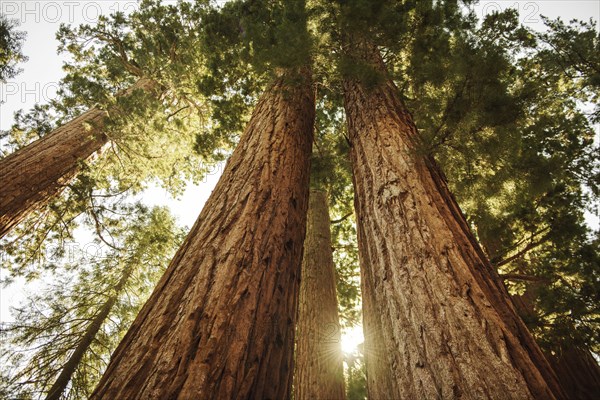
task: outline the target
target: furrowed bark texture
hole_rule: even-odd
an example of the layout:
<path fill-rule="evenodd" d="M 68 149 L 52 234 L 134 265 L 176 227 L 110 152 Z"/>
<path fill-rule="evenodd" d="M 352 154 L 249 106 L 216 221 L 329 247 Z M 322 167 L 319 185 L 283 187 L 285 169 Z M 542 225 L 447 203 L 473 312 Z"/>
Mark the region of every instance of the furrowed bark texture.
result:
<path fill-rule="evenodd" d="M 330 220 L 326 192 L 311 190 L 309 200 L 306 234 L 300 287 L 295 366 L 295 386 L 294 399 L 301 400 L 327 399 L 332 400 L 346 400 L 345 391 L 341 347 L 341 338 L 337 305 L 335 268 L 331 245 Z"/>
<path fill-rule="evenodd" d="M 394 376 L 388 355 L 389 349 L 386 348 L 386 343 L 384 340 L 380 317 L 378 314 L 377 308 L 373 294 L 376 289 L 371 274 L 367 274 L 362 271 L 365 268 L 362 263 L 362 255 L 359 254 L 361 268 L 362 304 L 363 334 L 364 335 L 363 350 L 366 367 L 366 383 L 369 399 L 387 398 L 382 396 L 388 396 L 392 393 L 395 393 L 393 382 Z M 358 243 L 367 243 L 367 239 L 364 236 L 364 230 L 357 226 Z"/>
<path fill-rule="evenodd" d="M 302 253 L 308 200 L 309 164 L 314 116 L 314 97 L 307 71 L 301 73 L 303 82 L 290 84 L 282 77 L 261 97 L 239 144 L 230 158 L 222 176 L 191 231 L 147 302 L 113 355 L 110 363 L 91 399 L 283 399 L 288 397 L 292 383 L 294 335 Z"/>
<path fill-rule="evenodd" d="M 102 132 L 109 114 L 119 113 L 118 107 L 111 107 L 108 111 L 94 107 L 38 140 L 0 160 L 0 239 L 31 212 L 44 206 L 51 198 L 59 193 L 69 181 L 75 177 L 80 170 L 82 162 L 88 159 L 108 142 L 108 137 Z M 126 96 L 136 89 L 151 90 L 157 86 L 155 81 L 148 79 L 141 79 L 134 85 L 117 96 Z"/>
<path fill-rule="evenodd" d="M 49 391 L 46 400 L 59 400 L 67 387 L 74 373 L 85 354 L 94 340 L 100 329 L 106 320 L 129 278 L 131 275 L 131 270 L 127 268 L 114 288 L 115 294 L 108 298 L 90 324 L 81 340 L 72 354 L 65 364 L 55 382 Z"/>
<path fill-rule="evenodd" d="M 344 84 L 346 113 L 352 146 L 351 153 L 359 236 L 359 250 L 362 274 L 364 303 L 369 307 L 365 335 L 368 342 L 378 337 L 368 330 L 379 325 L 391 378 L 380 377 L 382 367 L 377 359 L 366 353 L 368 382 L 392 382 L 368 388 L 372 399 L 453 399 L 457 398 L 516 399 L 550 399 L 562 396 L 555 376 L 540 350 L 516 313 L 500 280 L 476 242 L 457 204 L 448 190 L 443 176 L 432 159 L 417 155 L 418 133 L 410 115 L 401 101 L 396 86 L 385 76 L 383 83 L 368 89 L 356 80 L 347 79 Z M 385 68 L 377 49 L 367 45 L 362 58 L 384 74 Z M 367 349 L 379 346 L 366 343 Z"/>

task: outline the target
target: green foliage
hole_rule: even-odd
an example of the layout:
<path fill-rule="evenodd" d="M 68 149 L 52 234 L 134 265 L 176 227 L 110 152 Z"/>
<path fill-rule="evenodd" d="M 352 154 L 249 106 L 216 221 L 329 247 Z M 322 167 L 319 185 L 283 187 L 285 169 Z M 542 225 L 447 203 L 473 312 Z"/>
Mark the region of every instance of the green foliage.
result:
<path fill-rule="evenodd" d="M 165 208 L 148 209 L 140 204 L 121 207 L 121 212 L 132 214 L 126 219 L 114 219 L 105 233 L 110 241 L 97 233 L 93 242 L 80 246 L 76 243 L 63 243 L 61 250 L 51 255 L 51 260 L 42 261 L 57 263 L 51 285 L 39 284 L 41 288 L 29 296 L 27 303 L 13 310 L 15 322 L 7 325 L 2 331 L 3 340 L 0 355 L 2 362 L 3 390 L 14 398 L 38 397 L 49 389 L 99 311 L 112 297 L 116 297 L 116 303 L 76 369 L 65 398 L 76 399 L 89 397 L 107 364 L 111 353 L 125 333 L 139 309 L 150 293 L 172 255 L 183 239 L 183 233 L 176 225 L 174 219 Z"/>
<path fill-rule="evenodd" d="M 539 39 L 545 46 L 540 53 L 540 58 L 551 74 L 564 78 L 564 83 L 572 87 L 569 95 L 584 102 L 588 102 L 596 106 L 591 118 L 593 122 L 600 123 L 600 105 L 598 107 L 600 91 L 600 33 L 596 28 L 597 22 L 591 20 L 587 22 L 574 20 L 569 24 L 565 24 L 561 19 L 553 20 L 542 18 L 549 30 L 538 34 Z"/>
<path fill-rule="evenodd" d="M 345 369 L 346 391 L 347 400 L 367 400 L 366 374 L 366 370 L 361 348 L 360 351 L 355 354 L 345 358 L 346 367 Z"/>
<path fill-rule="evenodd" d="M 17 67 L 18 62 L 19 63 L 27 61 L 27 57 L 23 55 L 22 50 L 23 43 L 26 35 L 24 32 L 15 30 L 18 24 L 17 21 L 8 19 L 5 15 L 0 14 L 0 83 L 4 83 L 9 79 L 13 78 L 22 70 Z"/>

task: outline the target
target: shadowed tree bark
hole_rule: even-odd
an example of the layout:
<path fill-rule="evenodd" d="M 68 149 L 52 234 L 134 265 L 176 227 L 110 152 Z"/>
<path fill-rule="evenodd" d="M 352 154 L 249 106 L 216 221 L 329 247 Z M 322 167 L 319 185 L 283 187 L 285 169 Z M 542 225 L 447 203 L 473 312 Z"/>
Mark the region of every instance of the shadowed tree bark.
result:
<path fill-rule="evenodd" d="M 327 195 L 325 191 L 311 190 L 310 194 L 300 289 L 296 348 L 294 398 L 298 400 L 312 400 L 316 399 L 345 400 L 345 391 L 341 347 L 341 337 L 337 304 L 335 267 L 332 254 L 330 224 Z"/>
<path fill-rule="evenodd" d="M 238 145 L 228 162 L 222 176 L 191 231 L 147 302 L 113 355 L 110 363 L 91 399 L 281 399 L 289 397 L 292 382 L 294 335 L 297 308 L 300 271 L 308 201 L 309 163 L 315 107 L 309 70 L 289 71 L 275 82 L 262 96 Z"/>
<path fill-rule="evenodd" d="M 81 169 L 82 163 L 103 147 L 110 140 L 104 133 L 105 124 L 108 117 L 122 112 L 116 105 L 106 110 L 94 107 L 34 142 L 0 160 L 0 213 L 0 239 L 30 213 L 45 206 L 51 198 L 59 193 L 69 181 L 75 177 Z M 120 93 L 117 97 L 130 95 L 135 90 L 151 91 L 157 88 L 157 82 L 143 77 L 130 88 Z"/>
<path fill-rule="evenodd" d="M 379 51 L 369 44 L 354 42 L 356 62 L 370 65 L 379 72 L 379 81 L 367 83 L 356 77 L 348 77 L 344 83 L 344 96 L 350 139 L 362 278 L 364 302 L 367 306 L 366 342 L 377 338 L 368 330 L 380 326 L 390 376 L 380 377 L 381 363 L 366 353 L 368 382 L 390 382 L 369 388 L 369 397 L 376 399 L 460 398 L 515 399 L 550 399 L 563 397 L 552 369 L 516 312 L 502 283 L 477 243 L 434 160 L 418 153 L 419 136 L 411 116 L 399 97 L 397 88 L 387 75 Z M 367 349 L 375 347 L 367 342 Z"/>
<path fill-rule="evenodd" d="M 551 352 L 545 349 L 545 355 L 556 374 L 559 382 L 567 398 L 574 400 L 595 400 L 600 392 L 600 367 L 588 348 L 578 346 L 572 343 L 565 344 L 557 343 L 553 343 L 554 352 Z M 536 288 L 540 283 L 533 284 L 529 283 L 523 295 L 513 295 L 512 299 L 519 314 L 524 320 L 535 318 L 536 314 L 535 306 Z"/>
<path fill-rule="evenodd" d="M 597 399 L 600 393 L 600 366 L 588 349 L 571 346 L 564 346 L 554 354 L 547 354 L 547 357 L 558 377 L 561 385 L 569 399 L 578 400 L 593 400 Z"/>

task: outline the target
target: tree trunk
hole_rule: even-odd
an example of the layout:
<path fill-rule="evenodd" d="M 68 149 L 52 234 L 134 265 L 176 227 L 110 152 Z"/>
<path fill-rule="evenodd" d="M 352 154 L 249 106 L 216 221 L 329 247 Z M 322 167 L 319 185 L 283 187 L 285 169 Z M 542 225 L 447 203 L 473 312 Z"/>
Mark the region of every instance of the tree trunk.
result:
<path fill-rule="evenodd" d="M 331 245 L 330 220 L 326 192 L 311 190 L 310 194 L 301 278 L 299 301 L 295 366 L 295 386 L 294 399 L 301 400 L 326 399 L 331 400 L 345 400 L 345 393 L 341 347 L 341 338 L 337 305 L 335 269 Z"/>
<path fill-rule="evenodd" d="M 288 398 L 292 383 L 294 334 L 303 243 L 308 199 L 309 163 L 315 107 L 309 72 L 305 70 L 298 74 L 292 73 L 279 79 L 260 99 L 239 144 L 230 158 L 222 176 L 191 231 L 147 302 L 113 355 L 110 364 L 91 398 L 96 399 L 280 399 Z"/>
<path fill-rule="evenodd" d="M 108 298 L 90 324 L 81 340 L 72 354 L 63 367 L 61 372 L 48 393 L 46 400 L 59 400 L 66 388 L 85 353 L 89 348 L 111 311 L 126 283 L 131 275 L 131 270 L 126 268 L 117 284 L 114 288 L 114 294 Z"/>
<path fill-rule="evenodd" d="M 355 46 L 363 62 L 369 63 L 381 73 L 383 82 L 368 87 L 355 79 L 346 79 L 344 83 L 345 105 L 352 148 L 351 153 L 359 236 L 359 251 L 362 273 L 364 302 L 371 305 L 368 318 L 378 319 L 391 376 L 391 388 L 385 385 L 368 388 L 370 397 L 376 399 L 462 398 L 515 399 L 550 399 L 563 397 L 552 370 L 516 312 L 502 283 L 476 242 L 433 159 L 418 154 L 418 133 L 410 115 L 401 101 L 396 87 L 387 76 L 378 50 L 371 46 Z M 368 381 L 379 381 L 377 361 L 370 359 L 367 363 Z M 376 336 L 367 331 L 365 340 L 370 341 Z"/>
<path fill-rule="evenodd" d="M 114 105 L 108 111 L 95 107 L 51 132 L 42 138 L 22 148 L 0 160 L 0 239 L 31 212 L 46 205 L 51 198 L 59 193 L 69 181 L 75 177 L 81 168 L 81 163 L 98 151 L 109 141 L 103 130 L 108 115 L 118 113 L 119 109 Z M 134 85 L 116 96 L 127 96 L 137 89 L 150 91 L 158 85 L 153 80 L 142 78 Z"/>
<path fill-rule="evenodd" d="M 556 374 L 563 391 L 568 399 L 577 400 L 596 400 L 600 393 L 600 366 L 589 350 L 571 343 L 566 342 L 564 343 L 553 343 L 554 352 L 551 352 L 545 349 L 545 355 Z M 536 314 L 535 307 L 536 285 L 528 284 L 524 294 L 511 296 L 518 312 L 524 320 L 535 318 Z"/>
<path fill-rule="evenodd" d="M 380 396 L 387 396 L 394 392 L 392 365 L 389 363 L 388 352 L 384 338 L 380 319 L 373 295 L 375 287 L 370 275 L 363 273 L 362 256 L 358 255 L 361 266 L 362 306 L 363 332 L 364 339 L 363 346 L 363 351 L 366 375 L 366 383 L 369 399 L 388 398 Z M 361 236 L 365 233 L 357 226 L 358 243 L 366 243 L 366 238 Z"/>
<path fill-rule="evenodd" d="M 597 400 L 600 394 L 600 366 L 589 350 L 572 346 L 563 346 L 559 351 L 554 354 L 546 354 L 559 379 L 560 383 L 568 398 L 574 400 Z"/>

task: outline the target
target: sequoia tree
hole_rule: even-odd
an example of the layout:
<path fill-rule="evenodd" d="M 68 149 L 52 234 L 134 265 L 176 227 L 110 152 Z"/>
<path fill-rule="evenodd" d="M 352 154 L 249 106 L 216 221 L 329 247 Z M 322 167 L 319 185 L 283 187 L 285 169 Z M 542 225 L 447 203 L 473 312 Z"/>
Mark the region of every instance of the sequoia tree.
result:
<path fill-rule="evenodd" d="M 294 399 L 318 399 L 345 399 L 345 394 L 341 348 L 341 340 L 336 291 L 336 276 L 333 258 L 327 195 L 325 191 L 310 190 L 306 233 L 300 286 L 297 331 L 294 383 Z"/>
<path fill-rule="evenodd" d="M 395 85 L 388 77 L 378 49 L 364 40 L 353 39 L 355 61 L 378 72 L 377 80 L 365 81 L 356 76 L 347 76 L 344 85 L 345 106 L 351 143 L 361 269 L 363 278 L 363 296 L 372 306 L 371 311 L 381 329 L 390 376 L 380 378 L 373 359 L 366 354 L 368 381 L 383 379 L 390 382 L 392 392 L 380 392 L 380 386 L 369 390 L 373 398 L 454 398 L 460 396 L 491 398 L 563 398 L 555 376 L 540 350 L 516 312 L 504 287 L 474 238 L 458 206 L 447 187 L 444 176 L 431 158 L 418 154 L 419 136 L 410 114 L 400 99 Z M 367 325 L 365 337 L 369 349 L 370 332 Z"/>
<path fill-rule="evenodd" d="M 302 251 L 308 201 L 309 156 L 311 147 L 315 104 L 309 69 L 302 67 L 285 71 L 261 97 L 238 145 L 229 160 L 223 174 L 191 231 L 127 334 L 113 355 L 110 363 L 92 398 L 145 398 L 285 398 L 291 389 L 293 346 Z"/>
<path fill-rule="evenodd" d="M 63 67 L 67 75 L 61 80 L 57 98 L 44 105 L 37 105 L 30 113 L 17 112 L 14 126 L 1 136 L 9 139 L 2 143 L 9 154 L 0 161 L 0 183 L 3 188 L 0 198 L 0 238 L 29 214 L 35 217 L 41 214 L 32 211 L 41 209 L 60 193 L 84 169 L 92 170 L 92 189 L 114 188 L 119 193 L 129 190 L 139 193 L 149 181 L 160 181 L 163 187 L 176 194 L 180 193 L 185 181 L 198 179 L 206 170 L 197 165 L 222 159 L 238 130 L 231 129 L 225 139 L 218 131 L 220 118 L 211 118 L 211 132 L 205 129 L 212 110 L 207 97 L 222 101 L 219 90 L 213 90 L 207 95 L 201 93 L 205 88 L 197 83 L 200 78 L 210 74 L 205 67 L 204 46 L 199 38 L 206 32 L 198 25 L 209 8 L 206 2 L 165 5 L 155 0 L 143 0 L 138 9 L 126 16 L 121 13 L 100 17 L 97 24 L 70 28 L 62 25 L 58 32 L 59 51 L 68 53 L 68 60 Z M 92 167 L 85 161 L 104 147 L 101 160 Z M 199 151 L 192 151 L 197 137 L 203 140 L 198 146 Z M 168 144 L 169 152 L 162 151 Z"/>
<path fill-rule="evenodd" d="M 0 237 L 4 236 L 14 226 L 20 222 L 31 212 L 42 207 L 66 185 L 81 169 L 83 162 L 99 151 L 109 140 L 103 129 L 109 115 L 117 115 L 122 111 L 117 105 L 106 110 L 96 107 L 89 110 L 38 140 L 0 160 L 0 185 L 3 189 L 0 198 Z M 158 87 L 155 81 L 148 79 L 140 79 L 135 85 L 117 96 L 127 96 L 136 91 L 150 91 Z"/>

